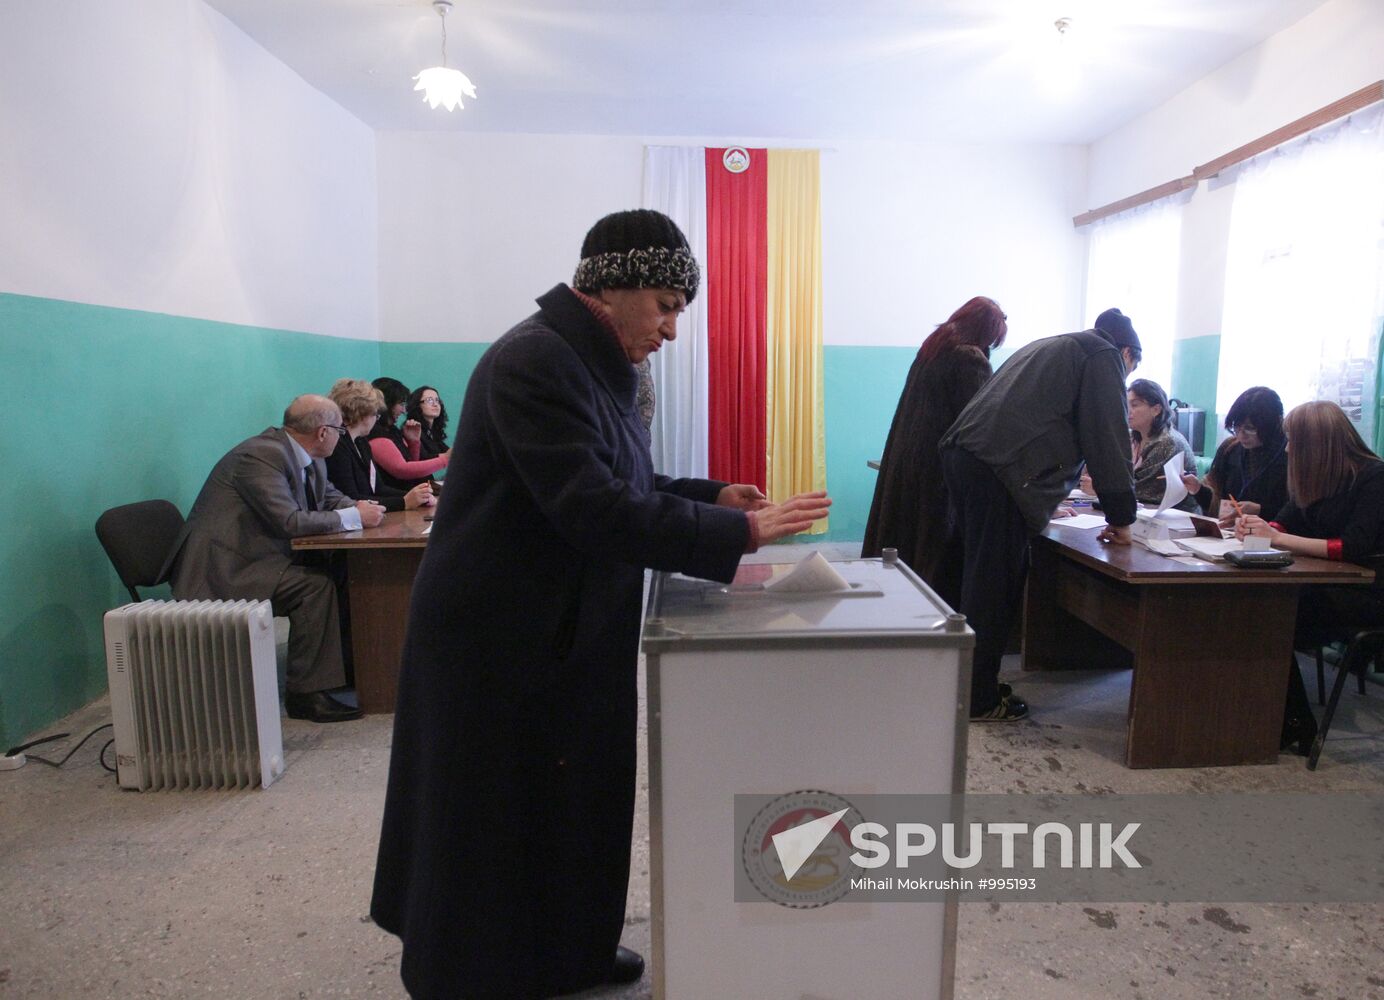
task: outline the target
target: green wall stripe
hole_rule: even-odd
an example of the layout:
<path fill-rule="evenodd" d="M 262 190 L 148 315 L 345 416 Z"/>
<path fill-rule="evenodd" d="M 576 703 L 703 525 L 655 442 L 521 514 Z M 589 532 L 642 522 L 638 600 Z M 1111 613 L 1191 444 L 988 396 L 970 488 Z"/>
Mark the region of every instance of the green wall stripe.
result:
<path fill-rule="evenodd" d="M 1173 362 L 1170 395 L 1206 411 L 1207 415 L 1204 454 L 1209 457 L 1215 450 L 1218 423 L 1216 411 L 1216 403 L 1220 342 L 1220 335 L 1209 335 L 1173 341 Z"/>
<path fill-rule="evenodd" d="M 284 404 L 301 391 L 325 392 L 339 375 L 373 378 L 379 371 L 380 343 L 223 323 L 0 293 L 0 374 L 9 405 L 24 418 L 7 436 L 4 505 L 8 521 L 0 545 L 0 748 L 14 743 L 102 693 L 106 687 L 102 615 L 128 599 L 95 536 L 94 521 L 105 508 L 144 499 L 167 497 L 186 513 L 214 462 L 238 441 L 280 421 Z"/>
<path fill-rule="evenodd" d="M 809 540 L 862 541 L 875 487 L 877 472 L 867 467 L 867 460 L 880 459 L 892 419 L 917 347 L 866 347 L 824 346 L 824 415 L 826 431 L 827 489 L 833 501 L 827 534 Z"/>

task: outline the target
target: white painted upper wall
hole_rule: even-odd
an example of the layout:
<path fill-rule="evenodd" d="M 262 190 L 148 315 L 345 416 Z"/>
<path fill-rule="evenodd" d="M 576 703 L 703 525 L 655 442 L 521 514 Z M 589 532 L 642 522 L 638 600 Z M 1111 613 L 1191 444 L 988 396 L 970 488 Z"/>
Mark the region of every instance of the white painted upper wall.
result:
<path fill-rule="evenodd" d="M 380 226 L 379 276 L 381 340 L 408 342 L 490 342 L 537 309 L 534 299 L 557 283 L 571 280 L 585 232 L 603 214 L 640 205 L 643 146 L 638 138 L 549 135 L 378 132 L 377 137 Z"/>
<path fill-rule="evenodd" d="M 913 346 L 973 294 L 991 295 L 1009 311 L 1013 344 L 1078 327 L 1085 242 L 1069 223 L 1085 190 L 1085 150 L 1078 147 L 1023 145 L 991 146 L 827 141 L 822 159 L 824 341 L 830 345 Z M 380 303 L 383 340 L 489 342 L 532 311 L 534 297 L 572 275 L 586 229 L 604 213 L 640 206 L 643 137 L 381 132 L 377 138 L 380 191 Z M 757 144 L 750 138 L 672 140 L 690 145 Z"/>
<path fill-rule="evenodd" d="M 1086 207 L 1097 207 L 1187 174 L 1195 167 L 1384 77 L 1384 0 L 1333 0 L 1200 80 L 1165 103 L 1105 136 L 1090 147 L 1090 183 Z"/>
<path fill-rule="evenodd" d="M 377 336 L 377 197 L 373 131 L 317 91 L 200 0 L 154 0 L 86 5 L 78 9 L 45 0 L 7 0 L 0 8 L 0 291 L 268 327 L 360 338 Z"/>

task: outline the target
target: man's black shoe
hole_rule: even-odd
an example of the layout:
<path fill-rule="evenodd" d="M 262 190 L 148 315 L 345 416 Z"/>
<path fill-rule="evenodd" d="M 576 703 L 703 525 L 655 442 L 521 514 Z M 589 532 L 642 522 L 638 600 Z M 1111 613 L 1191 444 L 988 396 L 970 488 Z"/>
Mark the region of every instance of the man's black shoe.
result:
<path fill-rule="evenodd" d="M 293 719 L 300 719 L 320 723 L 329 723 L 355 720 L 361 718 L 363 714 L 359 708 L 353 708 L 338 701 L 323 691 L 306 693 L 288 692 L 285 696 L 285 706 L 288 716 Z"/>
<path fill-rule="evenodd" d="M 623 946 L 617 946 L 614 964 L 607 981 L 611 983 L 629 983 L 637 981 L 642 977 L 645 966 L 643 958 L 637 953 Z"/>

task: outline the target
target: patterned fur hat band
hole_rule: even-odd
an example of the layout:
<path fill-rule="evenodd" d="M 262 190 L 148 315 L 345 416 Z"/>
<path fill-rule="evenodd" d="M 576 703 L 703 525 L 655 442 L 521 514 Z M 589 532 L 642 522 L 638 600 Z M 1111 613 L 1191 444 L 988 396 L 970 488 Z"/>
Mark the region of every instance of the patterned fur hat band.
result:
<path fill-rule="evenodd" d="M 575 273 L 572 286 L 584 292 L 594 292 L 602 289 L 663 288 L 682 290 L 689 302 L 695 298 L 700 282 L 699 265 L 687 248 L 670 249 L 662 247 L 607 252 L 581 259 Z"/>
<path fill-rule="evenodd" d="M 683 291 L 690 303 L 699 288 L 700 271 L 684 234 L 670 217 L 656 210 L 638 209 L 613 213 L 602 218 L 587 233 L 581 249 L 581 258 L 571 285 L 584 293 L 593 293 L 603 289 L 666 288 Z"/>

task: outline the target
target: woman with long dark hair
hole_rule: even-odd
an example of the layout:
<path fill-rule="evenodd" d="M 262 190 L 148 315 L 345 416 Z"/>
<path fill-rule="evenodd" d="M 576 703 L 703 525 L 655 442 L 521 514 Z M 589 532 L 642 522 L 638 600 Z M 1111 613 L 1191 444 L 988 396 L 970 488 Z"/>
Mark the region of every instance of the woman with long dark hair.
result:
<path fill-rule="evenodd" d="M 1274 517 L 1288 500 L 1287 467 L 1283 426 L 1283 404 L 1278 394 L 1269 387 L 1257 386 L 1246 390 L 1237 397 L 1226 416 L 1224 426 L 1232 434 L 1218 448 L 1196 499 L 1208 514 L 1219 518 L 1228 527 L 1240 513 Z"/>
<path fill-rule="evenodd" d="M 940 439 L 972 397 L 992 374 L 990 352 L 1002 344 L 1007 332 L 1006 315 L 992 299 L 977 296 L 962 305 L 922 343 L 913 362 L 886 441 L 861 553 L 866 557 L 879 555 L 885 546 L 897 549 L 901 558 L 945 598 L 953 602 L 959 582 L 959 553 L 946 551 L 947 498 L 938 446 Z"/>
<path fill-rule="evenodd" d="M 437 389 L 424 385 L 414 390 L 408 397 L 406 409 L 406 422 L 417 422 L 421 429 L 419 441 L 420 449 L 419 458 L 423 460 L 436 458 L 448 450 L 446 430 L 448 416 Z"/>
<path fill-rule="evenodd" d="M 410 392 L 400 381 L 389 377 L 379 377 L 370 384 L 383 394 L 385 407 L 369 436 L 371 452 L 381 480 L 392 488 L 407 492 L 422 483 L 431 481 L 433 475 L 446 468 L 450 457 L 450 448 L 427 460 L 421 457 L 422 426 L 418 420 L 407 420 L 402 429 L 397 424 L 398 418 L 406 411 Z"/>
<path fill-rule="evenodd" d="M 1172 424 L 1172 413 L 1168 397 L 1160 385 L 1148 379 L 1136 379 L 1128 388 L 1128 417 L 1133 449 L 1133 470 L 1136 500 L 1141 503 L 1160 505 L 1165 492 L 1164 469 L 1168 461 L 1179 455 L 1182 459 L 1182 473 L 1195 473 L 1195 460 L 1190 444 Z M 1189 495 L 1177 505 L 1178 509 L 1193 511 L 1197 503 Z"/>
<path fill-rule="evenodd" d="M 1295 631 L 1296 648 L 1312 648 L 1322 642 L 1340 638 L 1344 629 L 1384 624 L 1384 546 L 1384 462 L 1368 448 L 1337 403 L 1317 400 L 1294 407 L 1282 424 L 1287 441 L 1287 504 L 1271 520 L 1252 513 L 1237 519 L 1236 537 L 1266 536 L 1273 547 L 1311 557 L 1348 561 L 1377 569 L 1375 582 L 1372 587 L 1319 585 L 1305 588 L 1300 599 Z M 1290 669 L 1288 700 L 1283 730 L 1283 747 L 1297 742 L 1298 753 L 1306 756 L 1317 728 L 1295 658 Z"/>

